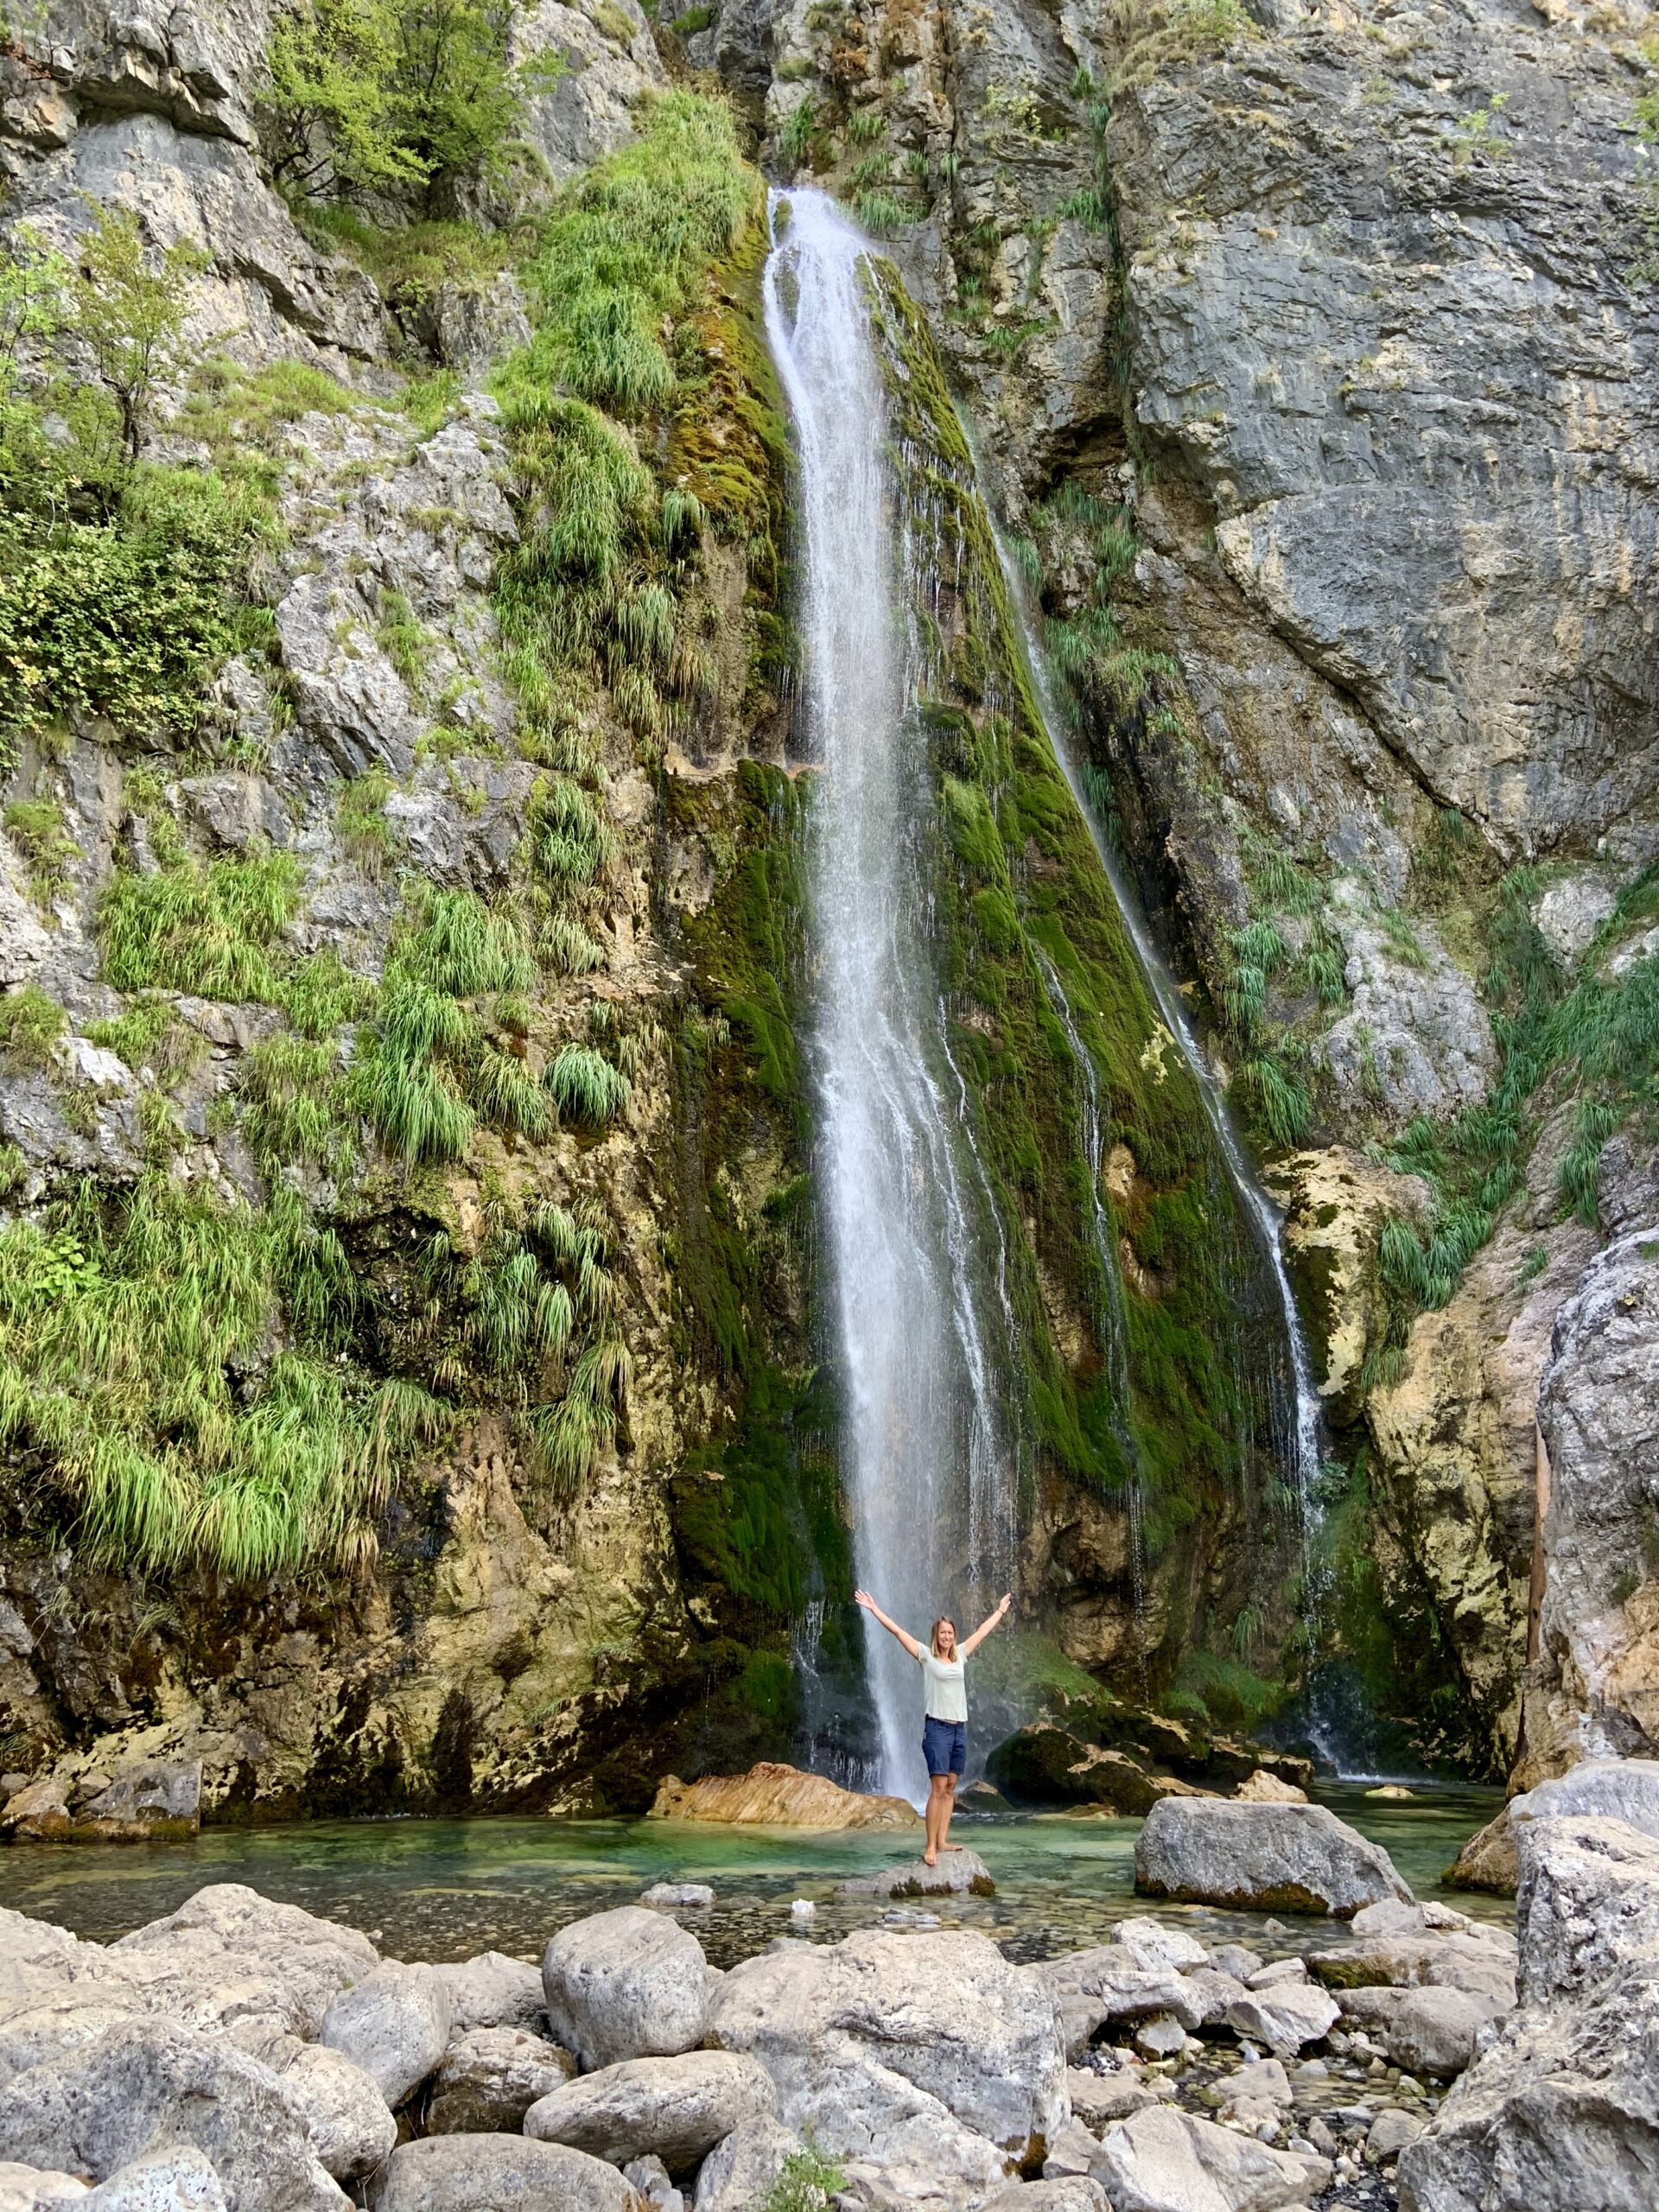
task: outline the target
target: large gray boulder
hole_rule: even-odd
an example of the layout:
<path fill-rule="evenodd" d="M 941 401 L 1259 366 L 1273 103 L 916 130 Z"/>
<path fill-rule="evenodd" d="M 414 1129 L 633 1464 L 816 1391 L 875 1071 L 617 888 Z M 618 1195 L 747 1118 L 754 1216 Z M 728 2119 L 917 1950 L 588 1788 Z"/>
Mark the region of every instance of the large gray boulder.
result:
<path fill-rule="evenodd" d="M 1564 1774 L 1547 1780 L 1511 1800 L 1507 1812 L 1513 1825 L 1534 1820 L 1584 1817 L 1616 1818 L 1659 1841 L 1659 1758 L 1603 1758 L 1585 1759 Z"/>
<path fill-rule="evenodd" d="M 568 2052 L 518 2028 L 498 2027 L 477 2029 L 452 2041 L 439 2066 L 427 2106 L 426 2124 L 430 2133 L 519 2132 L 529 2108 L 562 2086 L 575 2073 L 575 2061 Z"/>
<path fill-rule="evenodd" d="M 788 1942 L 733 1967 L 711 1998 L 710 2038 L 721 2048 L 749 2051 L 765 2065 L 779 2090 L 781 2119 L 842 2163 L 851 2177 L 880 2175 L 880 2186 L 918 2204 L 954 2203 L 986 2192 L 1041 2139 L 1052 2138 L 1065 2118 L 1064 2044 L 1052 1994 L 1037 1976 L 1011 1966 L 983 1936 L 963 1931 L 913 1935 L 874 1929 L 830 1947 Z"/>
<path fill-rule="evenodd" d="M 743 2120 L 711 2151 L 698 2171 L 695 2197 L 696 2212 L 753 2212 L 753 2208 L 764 2203 L 789 2159 L 804 2149 L 800 2138 L 770 2114 Z"/>
<path fill-rule="evenodd" d="M 365 2071 L 378 2085 L 389 2107 L 399 2106 L 435 2069 L 449 2040 L 451 2019 L 448 1990 L 429 1967 L 385 1961 L 333 2001 L 321 2024 L 319 2040 Z"/>
<path fill-rule="evenodd" d="M 354 1929 L 264 1897 L 243 1884 L 221 1884 L 202 1889 L 173 1913 L 120 1939 L 107 1950 L 108 1964 L 125 1984 L 143 1993 L 144 2006 L 186 2025 L 224 2025 L 227 2009 L 215 2001 L 215 1993 L 239 1988 L 245 1993 L 241 2010 L 280 2008 L 291 2033 L 315 2038 L 333 1999 L 374 1969 L 380 1961 L 372 1944 Z M 256 1980 L 265 1986 L 270 2002 L 255 2007 L 249 1986 Z"/>
<path fill-rule="evenodd" d="M 99 2183 L 158 2145 L 192 2144 L 212 2163 L 223 2188 L 228 2212 L 343 2212 L 347 2200 L 315 2158 L 302 2113 L 268 2069 L 220 2037 L 207 2038 L 159 2019 L 143 2018 L 112 2025 L 67 2056 L 19 2075 L 0 2094 L 0 2142 L 18 2158 L 37 2165 L 90 2175 Z"/>
<path fill-rule="evenodd" d="M 569 1925 L 550 1939 L 543 1956 L 542 1975 L 547 2015 L 555 2039 L 574 2053 L 582 2069 L 590 2070 L 635 2057 L 674 2056 L 696 2047 L 703 2038 L 708 2019 L 708 1967 L 700 1943 L 670 1916 L 633 1905 L 587 1918 Z"/>
<path fill-rule="evenodd" d="M 1409 1900 L 1412 1895 L 1384 1852 L 1320 1806 L 1280 1803 L 1249 1803 L 1197 1798 L 1168 1798 L 1155 1805 L 1147 1817 L 1135 1849 L 1135 1887 L 1143 1894 L 1243 1909 L 1325 1913 L 1348 1918 L 1361 1908 L 1390 1897 Z"/>
<path fill-rule="evenodd" d="M 492 1950 L 458 1964 L 439 1964 L 432 1969 L 449 1994 L 453 2035 L 461 2036 L 482 2029 L 519 2029 L 534 2031 L 543 2014 L 545 2001 L 539 1968 L 528 1962 Z"/>
<path fill-rule="evenodd" d="M 1402 2152 L 1399 2173 L 1401 2212 L 1486 2212 L 1486 2207 L 1524 2207 L 1524 2212 L 1631 2212 L 1659 2202 L 1659 1842 L 1615 1820 L 1531 1820 L 1517 1828 L 1522 1873 L 1518 1905 L 1521 2005 L 1450 2092 L 1423 2135 Z"/>
<path fill-rule="evenodd" d="M 399 2145 L 369 2187 L 370 2212 L 641 2212 L 640 2198 L 617 2169 L 578 2151 L 509 2134 L 430 2137 Z"/>
<path fill-rule="evenodd" d="M 721 2050 L 698 2050 L 671 2057 L 626 2061 L 559 2086 L 524 2113 L 522 2131 L 533 2139 L 562 2143 L 621 2165 L 633 2159 L 655 2154 L 673 2174 L 692 2168 L 741 2122 L 777 2115 L 779 2094 L 764 2066 L 752 2056 Z"/>

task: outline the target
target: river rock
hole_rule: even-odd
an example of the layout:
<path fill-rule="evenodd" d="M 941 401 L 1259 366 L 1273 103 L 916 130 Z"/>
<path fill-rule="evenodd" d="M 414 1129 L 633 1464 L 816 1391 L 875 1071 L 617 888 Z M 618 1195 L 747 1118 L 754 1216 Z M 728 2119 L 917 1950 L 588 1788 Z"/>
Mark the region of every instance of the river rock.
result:
<path fill-rule="evenodd" d="M 400 2145 L 369 2187 L 370 2212 L 639 2212 L 640 2198 L 616 2168 L 566 2146 L 534 2141 L 521 2135 L 493 2134 L 432 2137 Z"/>
<path fill-rule="evenodd" d="M 741 1777 L 706 1777 L 689 1784 L 671 1775 L 662 1782 L 652 1808 L 652 1817 L 747 1825 L 772 1825 L 806 1828 L 914 1827 L 921 1818 L 906 1799 L 848 1791 L 825 1777 L 778 1763 L 760 1763 Z"/>
<path fill-rule="evenodd" d="M 1256 1769 L 1238 1785 L 1234 1794 L 1236 1801 L 1243 1802 L 1281 1802 L 1305 1803 L 1309 1802 L 1306 1791 L 1263 1770 Z"/>
<path fill-rule="evenodd" d="M 1135 1847 L 1135 1888 L 1142 1893 L 1243 1909 L 1327 1913 L 1347 1918 L 1361 1907 L 1390 1896 L 1409 1899 L 1411 1893 L 1384 1853 L 1321 1806 L 1240 1803 L 1226 1801 L 1168 1799 L 1152 1808 Z"/>
<path fill-rule="evenodd" d="M 189 2145 L 173 2145 L 160 2147 L 136 2158 L 88 2194 L 84 2202 L 97 2212 L 226 2212 L 226 2198 L 214 2167 L 200 2152 Z"/>
<path fill-rule="evenodd" d="M 654 2154 L 674 2173 L 685 2171 L 706 2154 L 744 2120 L 777 2115 L 778 2093 L 765 2067 L 753 2056 L 724 2050 L 696 2050 L 676 2056 L 626 2061 L 562 2085 L 533 2105 L 524 2116 L 523 2133 L 535 2139 L 563 2143 L 616 2163 Z"/>
<path fill-rule="evenodd" d="M 779 2088 L 781 2119 L 843 2162 L 883 2170 L 893 2190 L 915 2189 L 924 2201 L 987 2188 L 1039 2138 L 1049 2139 L 1065 2119 L 1065 2056 L 1052 1994 L 1038 1976 L 1011 1966 L 983 1936 L 966 1931 L 912 1936 L 871 1929 L 830 1947 L 790 1942 L 734 1967 L 713 1996 L 710 2038 L 722 2048 L 749 2051 L 764 2064 Z"/>
<path fill-rule="evenodd" d="M 1230 2097 L 1288 2106 L 1292 2101 L 1293 2094 L 1289 2079 L 1280 2059 L 1269 2057 L 1242 2065 L 1224 2085 Z"/>
<path fill-rule="evenodd" d="M 1278 2056 L 1294 2055 L 1306 2044 L 1321 2040 L 1338 2020 L 1341 2009 L 1328 1993 L 1305 1981 L 1287 1981 L 1246 1994 L 1229 2006 L 1225 2021 L 1239 2036 L 1266 2044 Z"/>
<path fill-rule="evenodd" d="M 269 2070 L 220 2037 L 209 2039 L 158 2019 L 134 2019 L 112 2026 L 65 2057 L 20 2074 L 0 2094 L 0 2143 L 30 2164 L 89 2174 L 99 2183 L 159 2144 L 192 2144 L 211 2161 L 223 2186 L 228 2212 L 344 2212 L 346 2198 L 316 2159 L 299 2107 Z"/>
<path fill-rule="evenodd" d="M 1157 2093 L 1128 2069 L 1114 2074 L 1099 2075 L 1088 2069 L 1069 2066 L 1065 2078 L 1068 2095 L 1075 2120 L 1097 2135 L 1107 2126 L 1159 2101 Z"/>
<path fill-rule="evenodd" d="M 450 1999 L 445 1985 L 430 1967 L 385 1961 L 333 2001 L 321 2024 L 319 2041 L 340 2053 L 375 2080 L 388 2106 L 396 2108 L 435 2071 L 448 2042 L 451 2025 Z"/>
<path fill-rule="evenodd" d="M 376 2079 L 340 2051 L 321 2044 L 296 2044 L 278 2073 L 283 2088 L 302 2110 L 315 2155 L 326 2171 L 341 2183 L 357 2181 L 378 2167 L 397 2140 L 397 2125 Z"/>
<path fill-rule="evenodd" d="M 1402 2212 L 1471 2212 L 1487 2206 L 1524 2206 L 1526 2212 L 1620 2212 L 1652 2203 L 1659 2189 L 1659 1843 L 1620 1821 L 1579 1818 L 1530 1821 L 1517 1827 L 1522 1876 L 1518 1901 L 1521 2005 L 1448 2094 L 1425 2133 L 1400 2155 Z"/>
<path fill-rule="evenodd" d="M 1201 2007 L 1199 2026 L 1209 2027 L 1224 2022 L 1230 2006 L 1247 1994 L 1246 1985 L 1232 1974 L 1211 1967 L 1199 1967 L 1187 1972 L 1180 1978 L 1192 2000 Z"/>
<path fill-rule="evenodd" d="M 76 2175 L 46 2170 L 0 2158 L 0 2212 L 67 2212 L 67 2207 L 89 2195 L 88 2185 Z"/>
<path fill-rule="evenodd" d="M 740 2122 L 708 2155 L 697 2174 L 695 2198 L 696 2212 L 753 2212 L 755 2206 L 764 2205 L 788 2160 L 804 2149 L 800 2138 L 770 2114 L 761 2114 Z"/>
<path fill-rule="evenodd" d="M 427 2107 L 427 2128 L 433 2134 L 463 2133 L 487 2133 L 520 2131 L 528 2109 L 575 2075 L 575 2061 L 569 2053 L 519 2028 L 479 2028 L 452 2041 L 440 2063 Z"/>
<path fill-rule="evenodd" d="M 1108 2193 L 1114 2212 L 1270 2212 L 1306 2202 L 1329 2185 L 1332 2171 L 1330 2162 L 1314 2156 L 1281 2152 L 1217 2124 L 1161 2104 L 1109 2129 L 1103 2139 L 1092 2172 Z"/>
<path fill-rule="evenodd" d="M 658 1882 L 641 1893 L 640 1904 L 658 1910 L 704 1909 L 713 1906 L 716 1893 L 710 1885 L 690 1882 L 683 1883 Z"/>
<path fill-rule="evenodd" d="M 985 2212 L 1112 2212 L 1112 2208 L 1100 2183 L 1085 2175 L 1046 2177 L 1034 2183 L 1015 2183 L 996 2194 L 985 2208 Z"/>
<path fill-rule="evenodd" d="M 556 2041 L 574 2053 L 581 2068 L 590 2070 L 634 2057 L 675 2056 L 702 2043 L 707 2021 L 709 1979 L 704 1955 L 696 1938 L 669 1916 L 633 1905 L 575 1922 L 551 1938 L 543 1957 L 542 1976 L 548 2018 Z"/>
<path fill-rule="evenodd" d="M 124 1983 L 143 1992 L 146 2005 L 192 2025 L 197 2017 L 217 2023 L 224 2007 L 214 2005 L 215 1990 L 240 1987 L 246 1993 L 243 2009 L 254 2010 L 251 1980 L 264 1984 L 268 2005 L 282 2011 L 289 2031 L 308 2039 L 315 2037 L 332 2000 L 378 1966 L 378 1955 L 366 1938 L 348 1927 L 319 1918 L 293 1906 L 268 1900 L 242 1884 L 220 1884 L 200 1890 L 172 1915 L 134 1931 L 108 1948 L 109 1963 Z"/>
<path fill-rule="evenodd" d="M 545 2002 L 540 1971 L 535 1965 L 492 1950 L 459 1964 L 441 1964 L 432 1968 L 447 1990 L 451 2005 L 451 2036 L 466 2035 L 480 2029 L 519 2029 L 534 2031 L 543 2016 Z"/>
<path fill-rule="evenodd" d="M 837 1895 L 843 1897 L 904 1897 L 970 1894 L 987 1897 L 995 1893 L 995 1884 L 988 1867 L 977 1854 L 965 1848 L 942 1855 L 938 1864 L 931 1867 L 920 1857 L 871 1875 L 849 1878 L 837 1885 Z"/>
<path fill-rule="evenodd" d="M 1081 2056 L 1098 2029 L 1109 2023 L 1128 2023 L 1166 2013 L 1187 2031 L 1196 2030 L 1205 2023 L 1207 1993 L 1192 1985 L 1192 1979 L 1171 1968 L 1147 1967 L 1128 1947 L 1112 1943 L 1041 1962 L 1028 1971 L 1047 1988 L 1057 2004 L 1068 2058 Z"/>
<path fill-rule="evenodd" d="M 1381 2164 L 1396 2158 L 1403 2149 L 1423 2132 L 1427 2121 L 1422 2115 L 1391 2107 L 1379 2112 L 1368 2130 L 1364 2148 L 1367 2162 Z"/>
<path fill-rule="evenodd" d="M 1383 2050 L 1389 2062 L 1414 2075 L 1451 2079 L 1472 2063 L 1481 2032 L 1506 2009 L 1490 1998 L 1475 1997 L 1454 1987 L 1382 1987 L 1344 1990 L 1339 2001 L 1344 2025 L 1362 2028 Z"/>
<path fill-rule="evenodd" d="M 1518 1880 L 1518 1859 L 1509 1805 L 1467 1840 L 1443 1878 L 1453 1887 L 1512 1897 Z"/>

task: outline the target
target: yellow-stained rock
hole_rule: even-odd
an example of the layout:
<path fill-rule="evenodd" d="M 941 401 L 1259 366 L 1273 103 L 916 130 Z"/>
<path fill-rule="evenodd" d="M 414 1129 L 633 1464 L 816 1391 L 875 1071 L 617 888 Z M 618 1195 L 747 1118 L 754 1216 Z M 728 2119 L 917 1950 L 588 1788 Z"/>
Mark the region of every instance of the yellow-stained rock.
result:
<path fill-rule="evenodd" d="M 921 1824 L 914 1808 L 902 1798 L 849 1791 L 824 1777 L 781 1764 L 760 1763 L 741 1777 L 706 1777 L 689 1784 L 671 1775 L 661 1783 L 651 1817 L 743 1825 L 764 1825 L 817 1829 L 908 1827 Z"/>

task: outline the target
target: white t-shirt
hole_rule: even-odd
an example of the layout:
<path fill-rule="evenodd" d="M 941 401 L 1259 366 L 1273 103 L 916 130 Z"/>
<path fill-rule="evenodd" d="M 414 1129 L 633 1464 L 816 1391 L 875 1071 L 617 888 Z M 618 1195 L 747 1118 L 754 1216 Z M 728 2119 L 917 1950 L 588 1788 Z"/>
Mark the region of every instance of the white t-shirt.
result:
<path fill-rule="evenodd" d="M 926 1650 L 920 1658 L 925 1677 L 925 1710 L 926 1716 L 946 1723 L 965 1723 L 967 1718 L 964 1663 L 960 1656 L 948 1662 Z"/>

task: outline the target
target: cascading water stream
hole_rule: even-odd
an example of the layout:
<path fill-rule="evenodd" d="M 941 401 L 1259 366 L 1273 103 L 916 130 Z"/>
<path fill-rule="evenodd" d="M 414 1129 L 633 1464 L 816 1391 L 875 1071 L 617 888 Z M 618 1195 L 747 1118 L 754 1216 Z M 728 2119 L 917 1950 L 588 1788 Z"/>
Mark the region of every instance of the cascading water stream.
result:
<path fill-rule="evenodd" d="M 819 998 L 813 1044 L 831 1266 L 848 1395 L 848 1465 L 857 1568 L 886 1609 L 920 1636 L 941 1609 L 984 1598 L 1012 1569 L 1017 1463 L 1004 1412 L 1011 1352 L 995 1206 L 973 1150 L 961 1078 L 949 1056 L 944 1007 L 931 952 L 927 899 L 930 790 L 917 702 L 925 664 L 911 620 L 906 534 L 887 467 L 887 409 L 859 270 L 868 245 L 823 194 L 804 189 L 773 198 L 775 238 L 764 283 L 767 334 L 794 419 L 799 456 L 803 679 L 797 732 L 820 773 L 810 823 L 809 880 Z M 886 1788 L 924 1792 L 915 1663 L 878 1630 L 867 1648 Z"/>

